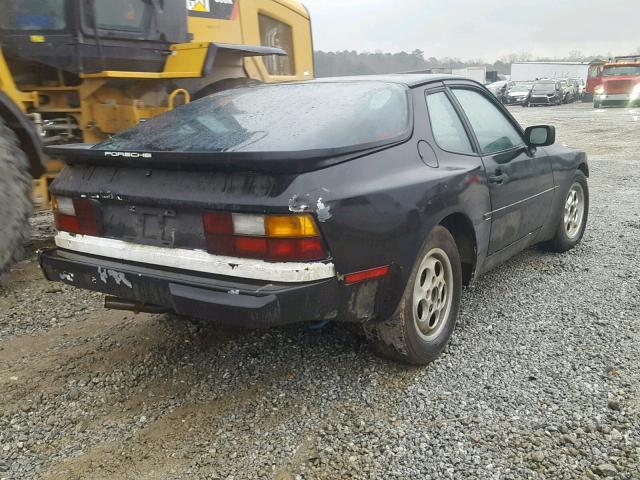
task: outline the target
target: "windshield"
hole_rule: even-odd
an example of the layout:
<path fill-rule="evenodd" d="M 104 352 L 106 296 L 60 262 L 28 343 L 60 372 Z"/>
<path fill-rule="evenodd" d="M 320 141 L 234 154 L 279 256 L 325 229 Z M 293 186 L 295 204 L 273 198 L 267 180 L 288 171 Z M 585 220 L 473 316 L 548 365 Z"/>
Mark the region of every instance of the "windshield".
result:
<path fill-rule="evenodd" d="M 533 92 L 538 93 L 551 93 L 555 92 L 556 88 L 556 84 L 554 83 L 537 83 L 533 88 Z"/>
<path fill-rule="evenodd" d="M 66 27 L 66 21 L 65 8 L 66 0 L 0 0 L 0 8 L 2 12 L 0 16 L 0 28 L 7 30 L 22 30 L 26 31 L 41 30 L 64 30 Z"/>
<path fill-rule="evenodd" d="M 150 120 L 94 147 L 95 149 L 108 150 L 175 151 L 184 152 L 276 152 L 332 149 L 361 146 L 395 140 L 407 134 L 410 122 L 407 87 L 389 83 L 365 81 L 361 82 L 285 84 L 236 89 L 212 95 Z"/>
<path fill-rule="evenodd" d="M 614 76 L 640 76 L 640 65 L 636 66 L 630 65 L 632 66 L 613 66 L 605 67 L 603 75 L 607 77 Z"/>

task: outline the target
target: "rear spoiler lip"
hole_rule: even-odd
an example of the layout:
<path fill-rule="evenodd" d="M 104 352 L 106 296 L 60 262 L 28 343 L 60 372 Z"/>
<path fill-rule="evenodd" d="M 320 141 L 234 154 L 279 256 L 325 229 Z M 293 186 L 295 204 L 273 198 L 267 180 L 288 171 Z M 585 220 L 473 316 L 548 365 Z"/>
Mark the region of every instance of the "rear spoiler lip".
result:
<path fill-rule="evenodd" d="M 274 174 L 298 174 L 325 168 L 386 149 L 408 141 L 411 135 L 407 139 L 403 134 L 402 138 L 351 147 L 298 151 L 262 152 L 175 152 L 132 150 L 124 151 L 95 150 L 91 144 L 75 144 L 45 147 L 44 152 L 51 157 L 61 159 L 68 165 L 84 164 L 106 166 L 146 168 L 159 168 L 177 170 L 185 170 L 251 172 Z"/>

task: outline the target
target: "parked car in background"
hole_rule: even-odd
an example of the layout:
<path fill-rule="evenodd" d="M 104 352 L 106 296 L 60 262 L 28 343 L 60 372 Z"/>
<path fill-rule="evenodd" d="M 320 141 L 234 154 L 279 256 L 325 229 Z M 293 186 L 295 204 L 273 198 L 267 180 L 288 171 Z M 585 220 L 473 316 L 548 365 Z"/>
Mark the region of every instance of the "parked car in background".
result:
<path fill-rule="evenodd" d="M 635 60 L 624 56 L 624 60 L 613 63 L 606 64 L 603 69 L 601 84 L 596 88 L 594 98 L 594 107 L 599 108 L 603 106 L 636 106 L 640 105 L 640 56 Z"/>
<path fill-rule="evenodd" d="M 446 75 L 392 75 L 329 79 L 311 82 L 247 87 L 217 93 L 164 114 L 93 147 L 84 145 L 49 148 L 48 153 L 68 163 L 51 188 L 55 198 L 56 248 L 42 251 L 39 261 L 48 279 L 107 294 L 107 307 L 142 312 L 172 312 L 240 326 L 261 327 L 315 320 L 361 323 L 380 349 L 391 357 L 413 364 L 426 364 L 441 354 L 454 330 L 464 284 L 537 242 L 556 252 L 568 251 L 581 241 L 587 221 L 589 202 L 586 153 L 555 145 L 555 128 L 541 125 L 523 130 L 509 112 L 478 82 Z"/>
<path fill-rule="evenodd" d="M 505 103 L 508 105 L 524 105 L 528 102 L 529 96 L 533 87 L 534 82 L 515 82 L 509 89 L 507 93 Z"/>
<path fill-rule="evenodd" d="M 562 105 L 565 93 L 563 89 L 560 81 L 554 80 L 541 80 L 536 82 L 533 86 L 527 105 L 533 106 L 544 105 Z"/>
<path fill-rule="evenodd" d="M 508 90 L 515 84 L 515 82 L 509 81 L 499 81 L 488 85 L 487 87 L 492 94 L 502 103 L 506 103 L 506 99 Z"/>
<path fill-rule="evenodd" d="M 580 101 L 583 99 L 585 91 L 585 83 L 584 79 L 578 78 L 575 78 L 571 79 L 574 83 L 577 92 L 577 96 L 576 100 Z"/>
<path fill-rule="evenodd" d="M 575 91 L 573 83 L 568 79 L 559 79 L 558 81 L 560 84 L 562 91 L 562 103 L 569 103 L 574 100 L 575 96 Z"/>

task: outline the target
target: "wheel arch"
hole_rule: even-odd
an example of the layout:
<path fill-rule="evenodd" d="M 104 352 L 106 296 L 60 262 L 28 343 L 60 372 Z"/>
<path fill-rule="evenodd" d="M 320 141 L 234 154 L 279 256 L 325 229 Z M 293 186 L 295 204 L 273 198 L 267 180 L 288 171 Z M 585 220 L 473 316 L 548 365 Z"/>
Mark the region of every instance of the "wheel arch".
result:
<path fill-rule="evenodd" d="M 42 145 L 35 128 L 29 120 L 8 96 L 0 91 L 0 117 L 5 123 L 16 135 L 18 139 L 20 149 L 26 154 L 29 159 L 30 165 L 30 172 L 33 178 L 38 178 L 45 172 L 46 161 L 42 151 Z"/>
<path fill-rule="evenodd" d="M 579 164 L 577 168 L 580 172 L 581 170 L 588 179 L 590 175 L 588 165 L 586 162 L 582 162 L 584 163 Z"/>
<path fill-rule="evenodd" d="M 450 232 L 454 239 L 459 251 L 462 265 L 463 285 L 469 285 L 473 279 L 477 265 L 478 249 L 476 232 L 472 222 L 468 216 L 461 212 L 457 212 L 448 215 L 440 221 L 438 225 L 442 226 Z"/>

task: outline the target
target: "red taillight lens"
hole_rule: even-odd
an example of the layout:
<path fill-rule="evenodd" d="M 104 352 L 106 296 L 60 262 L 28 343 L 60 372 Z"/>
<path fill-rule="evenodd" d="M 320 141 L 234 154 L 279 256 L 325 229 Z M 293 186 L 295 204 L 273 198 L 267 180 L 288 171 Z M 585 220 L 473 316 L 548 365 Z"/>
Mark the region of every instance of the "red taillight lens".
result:
<path fill-rule="evenodd" d="M 327 258 L 327 254 L 322 244 L 321 240 L 313 238 L 307 239 L 268 239 L 269 249 L 269 259 L 273 260 L 296 261 L 312 261 L 321 260 Z"/>
<path fill-rule="evenodd" d="M 61 231 L 77 234 L 95 236 L 99 236 L 99 229 L 96 214 L 93 203 L 90 199 L 64 199 L 64 208 L 59 208 L 57 199 L 52 201 L 56 228 Z M 61 199 L 60 205 L 63 204 Z"/>
<path fill-rule="evenodd" d="M 205 236 L 209 253 L 221 255 L 263 259 L 273 261 L 296 261 L 301 262 L 322 260 L 328 257 L 314 220 L 310 215 L 272 216 L 233 214 L 226 212 L 206 212 L 203 217 Z"/>
<path fill-rule="evenodd" d="M 56 214 L 55 217 L 55 223 L 57 231 L 63 231 L 71 233 L 80 233 L 81 229 L 76 216 L 72 216 L 60 214 Z"/>
<path fill-rule="evenodd" d="M 204 214 L 203 219 L 205 232 L 209 235 L 232 235 L 234 232 L 232 213 L 222 212 L 208 212 Z"/>
<path fill-rule="evenodd" d="M 234 245 L 235 247 L 235 254 L 241 257 L 262 258 L 266 258 L 268 253 L 268 241 L 266 238 L 256 237 L 235 237 Z"/>
<path fill-rule="evenodd" d="M 220 255 L 229 256 L 235 256 L 235 250 L 233 232 L 233 222 L 231 213 L 221 212 L 209 212 L 204 214 L 203 218 L 203 222 L 208 252 L 215 252 Z"/>

